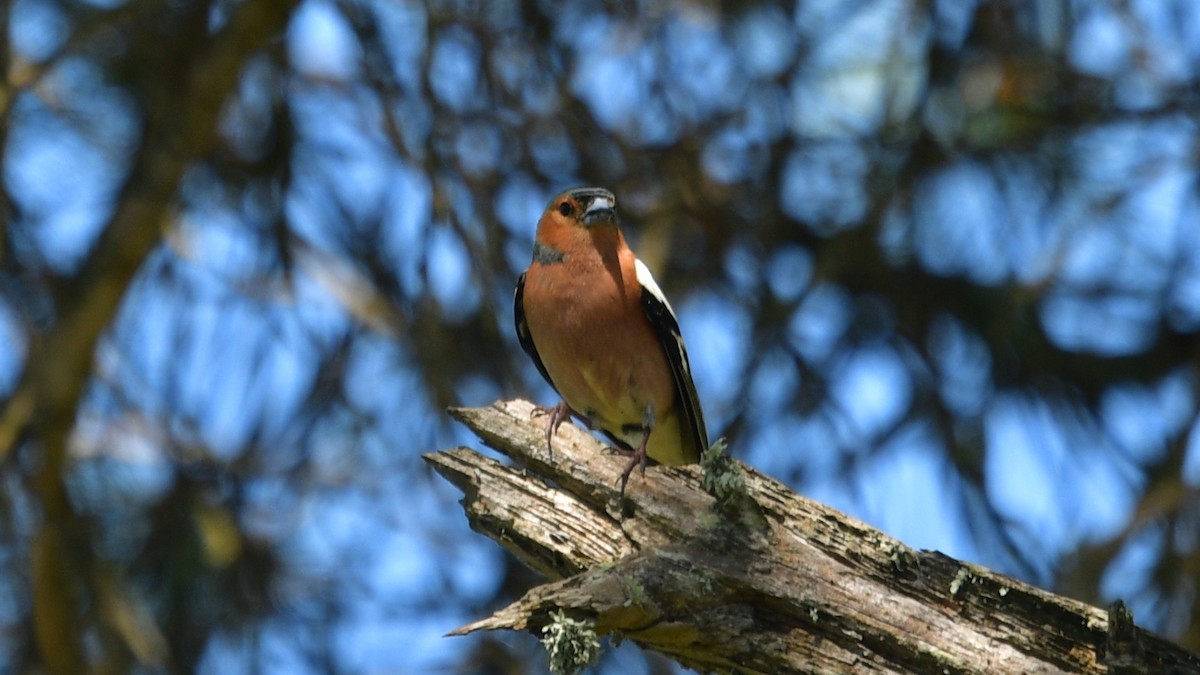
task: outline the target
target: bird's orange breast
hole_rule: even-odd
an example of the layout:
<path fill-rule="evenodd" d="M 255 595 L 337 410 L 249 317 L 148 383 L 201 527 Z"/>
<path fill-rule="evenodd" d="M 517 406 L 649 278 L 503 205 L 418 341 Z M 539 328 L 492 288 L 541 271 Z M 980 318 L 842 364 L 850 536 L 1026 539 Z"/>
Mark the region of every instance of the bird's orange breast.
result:
<path fill-rule="evenodd" d="M 588 416 L 602 428 L 635 447 L 642 436 L 638 429 L 649 420 L 662 440 L 679 446 L 678 426 L 673 435 L 668 428 L 674 420 L 674 382 L 667 359 L 645 315 L 641 302 L 641 289 L 634 273 L 632 252 L 627 249 L 613 254 L 616 260 L 605 260 L 598 252 L 574 251 L 568 254 L 569 264 L 532 265 L 526 274 L 524 307 L 530 335 L 553 383 L 568 406 Z"/>

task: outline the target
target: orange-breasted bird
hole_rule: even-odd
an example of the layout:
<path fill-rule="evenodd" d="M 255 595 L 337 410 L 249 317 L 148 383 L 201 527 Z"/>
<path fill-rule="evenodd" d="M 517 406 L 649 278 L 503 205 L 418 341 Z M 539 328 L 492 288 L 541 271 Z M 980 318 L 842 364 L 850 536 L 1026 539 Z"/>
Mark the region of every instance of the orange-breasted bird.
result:
<path fill-rule="evenodd" d="M 695 463 L 709 443 L 682 336 L 674 312 L 649 271 L 628 246 L 619 228 L 615 196 L 606 189 L 592 187 L 567 190 L 553 198 L 538 222 L 532 262 L 517 282 L 514 307 L 516 329 L 521 345 L 562 400 L 552 408 L 538 408 L 537 413 L 550 415 L 546 433 L 548 447 L 557 428 L 569 417 L 575 417 L 591 429 L 600 429 L 630 460 L 621 475 L 622 494 L 631 471 L 639 464 L 643 472 L 649 458 L 667 465 Z"/>

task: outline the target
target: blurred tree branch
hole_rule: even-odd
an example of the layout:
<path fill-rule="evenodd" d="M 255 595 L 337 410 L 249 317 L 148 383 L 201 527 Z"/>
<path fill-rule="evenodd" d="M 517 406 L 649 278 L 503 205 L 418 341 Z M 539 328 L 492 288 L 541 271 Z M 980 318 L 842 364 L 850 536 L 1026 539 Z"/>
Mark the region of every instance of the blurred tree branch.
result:
<path fill-rule="evenodd" d="M 1200 658 L 1136 627 L 1120 602 L 1107 612 L 935 552 L 914 550 L 864 524 L 803 497 L 747 468 L 746 491 L 751 501 L 720 503 L 701 490 L 701 467 L 655 468 L 631 483 L 620 515 L 615 514 L 617 463 L 578 427 L 563 428 L 556 438 L 554 460 L 547 462 L 543 425 L 530 421 L 531 403 L 510 400 L 487 408 L 450 411 L 489 444 L 528 468 L 508 467 L 466 448 L 425 455 L 427 463 L 465 492 L 464 506 L 472 527 L 499 542 L 528 566 L 553 580 L 490 617 L 453 631 L 457 635 L 485 629 L 527 629 L 539 635 L 557 609 L 594 622 L 598 634 L 630 639 L 700 671 L 733 668 L 740 672 L 1119 672 L 1134 673 L 1195 672 Z"/>
<path fill-rule="evenodd" d="M 27 368 L 0 421 L 6 442 L 15 442 L 26 428 L 33 432 L 43 455 L 36 482 L 43 510 L 41 526 L 34 544 L 34 630 L 42 657 L 52 672 L 73 673 L 85 670 L 81 622 L 91 615 L 84 588 L 107 589 L 108 603 L 101 598 L 102 626 L 122 636 L 123 643 L 140 658 L 161 664 L 167 656 L 159 647 L 144 648 L 130 640 L 139 632 L 154 629 L 144 621 L 130 628 L 128 617 L 145 615 L 141 610 L 114 611 L 129 604 L 115 594 L 112 572 L 103 570 L 91 554 L 86 525 L 71 507 L 66 491 L 67 448 L 78 404 L 91 373 L 96 344 L 112 320 L 131 281 L 168 226 L 176 193 L 187 167 L 208 154 L 217 145 L 217 128 L 223 104 L 238 80 L 245 60 L 281 33 L 296 2 L 253 3 L 237 7 L 222 30 L 210 34 L 212 5 L 201 2 L 146 8 L 134 23 L 122 25 L 131 49 L 125 68 L 144 108 L 142 140 L 108 223 L 76 275 L 59 285 L 57 316 L 52 328 L 32 345 Z M 120 660 L 106 652 L 102 669 L 119 668 Z"/>

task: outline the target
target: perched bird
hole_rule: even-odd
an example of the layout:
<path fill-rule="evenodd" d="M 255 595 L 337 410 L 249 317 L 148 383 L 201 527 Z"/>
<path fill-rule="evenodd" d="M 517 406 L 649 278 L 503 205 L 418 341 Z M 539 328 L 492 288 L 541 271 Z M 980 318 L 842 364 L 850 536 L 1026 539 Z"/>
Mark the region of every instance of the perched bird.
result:
<path fill-rule="evenodd" d="M 531 265 L 518 279 L 514 307 L 516 329 L 521 344 L 543 376 L 563 399 L 554 408 L 538 408 L 537 413 L 550 415 L 545 437 L 549 446 L 560 423 L 573 416 L 592 429 L 600 429 L 630 460 L 620 476 L 622 494 L 632 470 L 639 465 L 644 473 L 648 458 L 667 465 L 698 463 L 701 451 L 708 447 L 707 433 L 681 333 L 674 312 L 647 268 L 629 248 L 619 228 L 615 196 L 607 190 L 595 187 L 566 190 L 550 202 L 538 223 Z"/>

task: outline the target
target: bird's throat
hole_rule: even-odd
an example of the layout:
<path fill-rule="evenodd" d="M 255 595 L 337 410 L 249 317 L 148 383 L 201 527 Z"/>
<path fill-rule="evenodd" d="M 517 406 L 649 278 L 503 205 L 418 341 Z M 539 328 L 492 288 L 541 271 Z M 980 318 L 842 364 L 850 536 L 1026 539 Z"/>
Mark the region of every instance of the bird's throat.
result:
<path fill-rule="evenodd" d="M 553 247 L 543 244 L 539 242 L 535 242 L 533 250 L 533 262 L 543 265 L 548 265 L 560 263 L 565 259 L 565 253 Z"/>

